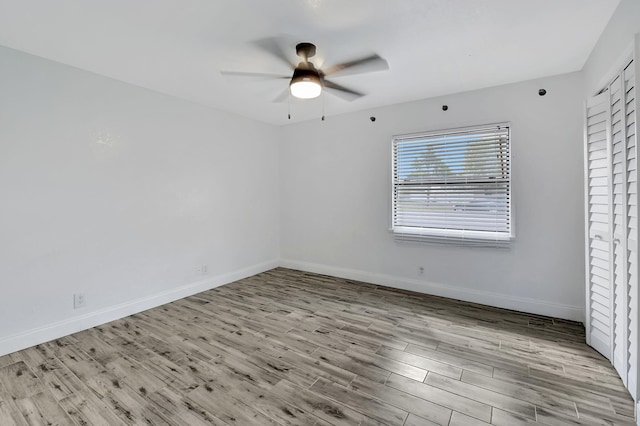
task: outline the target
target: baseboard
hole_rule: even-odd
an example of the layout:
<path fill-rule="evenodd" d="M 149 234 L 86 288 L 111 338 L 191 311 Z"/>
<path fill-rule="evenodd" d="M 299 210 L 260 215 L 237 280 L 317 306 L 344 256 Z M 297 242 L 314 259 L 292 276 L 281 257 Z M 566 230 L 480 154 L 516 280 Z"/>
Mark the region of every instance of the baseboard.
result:
<path fill-rule="evenodd" d="M 204 291 L 248 277 L 275 268 L 280 264 L 276 259 L 228 273 L 222 274 L 146 297 L 98 310 L 19 333 L 0 339 L 0 356 L 65 336 L 146 310 Z"/>
<path fill-rule="evenodd" d="M 395 276 L 345 268 L 286 259 L 280 260 L 280 266 L 287 268 L 322 274 L 380 285 L 435 295 L 460 300 L 529 313 L 566 319 L 584 323 L 584 308 L 579 306 L 573 306 L 497 293 L 483 291 L 474 289 L 464 288 Z"/>
<path fill-rule="evenodd" d="M 228 273 L 219 275 L 143 298 L 98 310 L 12 335 L 0 339 L 0 356 L 71 334 L 112 321 L 226 284 L 272 269 L 278 266 L 392 287 L 514 310 L 584 322 L 584 309 L 579 307 L 470 289 L 370 272 L 286 259 L 280 259 L 262 263 Z"/>

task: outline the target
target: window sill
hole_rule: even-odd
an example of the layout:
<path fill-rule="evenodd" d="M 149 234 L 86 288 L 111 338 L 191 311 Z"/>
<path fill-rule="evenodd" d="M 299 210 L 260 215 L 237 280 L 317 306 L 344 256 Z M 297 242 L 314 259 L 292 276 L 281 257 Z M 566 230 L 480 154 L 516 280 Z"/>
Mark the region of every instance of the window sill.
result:
<path fill-rule="evenodd" d="M 392 228 L 388 230 L 394 234 L 394 239 L 399 242 L 407 242 L 433 244 L 442 244 L 462 246 L 486 247 L 507 248 L 514 240 L 514 236 L 501 233 L 495 233 L 476 231 L 431 230 L 423 232 L 418 232 L 414 229 L 400 228 Z"/>

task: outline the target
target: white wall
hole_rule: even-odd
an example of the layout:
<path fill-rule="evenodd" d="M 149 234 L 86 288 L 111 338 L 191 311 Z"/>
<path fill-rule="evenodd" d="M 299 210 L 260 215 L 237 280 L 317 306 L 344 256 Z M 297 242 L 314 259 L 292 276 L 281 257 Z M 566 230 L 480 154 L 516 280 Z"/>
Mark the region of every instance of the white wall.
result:
<path fill-rule="evenodd" d="M 276 266 L 279 252 L 278 128 L 186 102 L 12 50 L 0 47 L 0 355 L 126 314 Z M 86 293 L 87 307 L 73 310 L 73 292 Z M 207 275 L 195 274 L 195 266 L 208 264 Z"/>
<path fill-rule="evenodd" d="M 620 69 L 622 63 L 631 52 L 634 35 L 640 32 L 640 0 L 621 0 L 619 5 L 590 55 L 584 67 L 586 96 L 592 96 L 605 86 Z"/>
<path fill-rule="evenodd" d="M 387 107 L 284 127 L 284 140 L 280 148 L 281 182 L 281 249 L 284 265 L 305 270 L 320 272 L 526 311 L 559 316 L 582 321 L 584 309 L 584 248 L 582 126 L 583 81 L 580 72 L 560 76 Z M 500 122 L 511 121 L 516 240 L 509 250 L 396 243 L 390 231 L 390 156 L 392 135 L 475 124 Z M 545 97 L 538 96 L 539 87 L 549 91 Z M 418 276 L 418 266 L 425 267 L 424 276 Z M 449 104 L 448 112 L 441 111 L 441 104 Z M 368 118 L 372 115 L 378 118 L 373 124 Z"/>

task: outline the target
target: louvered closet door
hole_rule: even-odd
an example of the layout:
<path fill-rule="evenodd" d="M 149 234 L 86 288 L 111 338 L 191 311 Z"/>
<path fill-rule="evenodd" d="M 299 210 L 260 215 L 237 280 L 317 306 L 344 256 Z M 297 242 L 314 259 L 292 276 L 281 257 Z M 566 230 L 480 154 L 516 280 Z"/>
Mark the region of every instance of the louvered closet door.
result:
<path fill-rule="evenodd" d="M 586 199 L 587 253 L 587 277 L 588 281 L 587 296 L 587 339 L 589 344 L 609 359 L 612 359 L 614 333 L 613 332 L 613 306 L 611 228 L 612 219 L 611 174 L 611 146 L 609 142 L 610 103 L 609 94 L 605 92 L 589 100 L 586 109 L 586 142 L 585 149 L 587 194 Z"/>
<path fill-rule="evenodd" d="M 637 181 L 637 112 L 636 107 L 637 103 L 636 96 L 636 65 L 632 62 L 622 71 L 623 91 L 622 95 L 624 112 L 623 117 L 624 123 L 623 130 L 626 148 L 626 166 L 627 170 L 626 189 L 627 210 L 626 247 L 627 251 L 626 266 L 627 277 L 626 282 L 627 304 L 627 330 L 626 334 L 628 343 L 627 354 L 627 387 L 635 399 L 637 395 L 637 388 L 638 314 L 638 216 L 637 212 L 638 206 Z"/>
<path fill-rule="evenodd" d="M 638 398 L 638 327 L 640 320 L 638 278 L 638 230 L 637 107 L 636 90 L 638 79 L 637 66 L 631 60 L 606 89 L 587 103 L 585 158 L 586 162 L 587 262 L 587 341 L 610 360 L 634 398 Z"/>
<path fill-rule="evenodd" d="M 628 262 L 627 237 L 628 231 L 628 196 L 627 149 L 625 92 L 624 79 L 622 73 L 610 84 L 608 89 L 610 108 L 611 152 L 613 220 L 612 224 L 613 250 L 613 334 L 613 356 L 612 363 L 626 385 L 628 366 L 628 344 L 629 340 L 628 329 L 629 316 L 628 311 L 628 276 L 627 272 Z"/>

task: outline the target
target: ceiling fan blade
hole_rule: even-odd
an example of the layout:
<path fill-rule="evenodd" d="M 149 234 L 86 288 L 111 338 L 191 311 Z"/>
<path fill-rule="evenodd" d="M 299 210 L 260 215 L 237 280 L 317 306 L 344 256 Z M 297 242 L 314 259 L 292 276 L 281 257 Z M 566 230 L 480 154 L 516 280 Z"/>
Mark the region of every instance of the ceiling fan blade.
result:
<path fill-rule="evenodd" d="M 286 63 L 291 69 L 295 69 L 296 66 L 289 58 L 286 51 L 282 48 L 282 39 L 274 37 L 270 37 L 262 39 L 254 41 L 253 40 L 253 44 L 259 47 L 268 52 L 275 57 Z"/>
<path fill-rule="evenodd" d="M 341 98 L 350 102 L 365 96 L 365 94 L 357 91 L 337 84 L 327 80 L 324 80 L 324 88 L 330 93 Z"/>
<path fill-rule="evenodd" d="M 290 79 L 292 76 L 286 76 L 278 74 L 262 73 L 247 72 L 233 71 L 220 71 L 221 74 L 227 76 L 251 77 L 255 78 L 270 79 Z"/>
<path fill-rule="evenodd" d="M 289 97 L 290 91 L 289 87 L 287 85 L 287 88 L 280 93 L 272 102 L 275 103 L 280 103 L 287 99 Z"/>
<path fill-rule="evenodd" d="M 386 60 L 376 54 L 363 58 L 335 65 L 324 70 L 324 74 L 327 76 L 340 74 L 340 76 L 347 75 L 388 70 L 389 66 Z"/>

